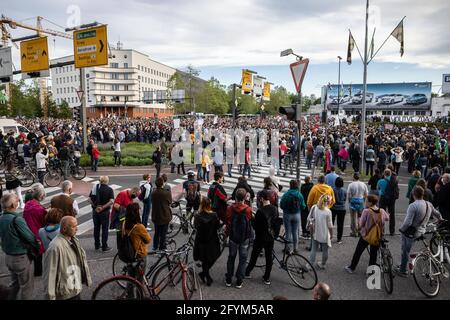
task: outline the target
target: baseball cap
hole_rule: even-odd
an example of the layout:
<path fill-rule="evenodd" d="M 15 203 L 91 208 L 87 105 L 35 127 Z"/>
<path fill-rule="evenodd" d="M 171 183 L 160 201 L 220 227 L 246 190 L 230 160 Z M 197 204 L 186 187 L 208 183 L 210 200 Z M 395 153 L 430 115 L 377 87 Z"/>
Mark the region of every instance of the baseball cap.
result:
<path fill-rule="evenodd" d="M 187 174 L 189 176 L 195 176 L 195 172 L 193 170 L 189 170 Z"/>

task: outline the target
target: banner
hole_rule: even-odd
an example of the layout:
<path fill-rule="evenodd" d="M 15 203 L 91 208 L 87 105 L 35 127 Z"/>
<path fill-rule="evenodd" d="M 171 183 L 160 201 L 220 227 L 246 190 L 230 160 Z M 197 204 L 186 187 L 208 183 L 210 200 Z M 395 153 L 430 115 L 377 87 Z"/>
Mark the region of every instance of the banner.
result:
<path fill-rule="evenodd" d="M 174 125 L 174 129 L 179 129 L 180 127 L 180 119 L 173 119 Z"/>
<path fill-rule="evenodd" d="M 270 84 L 269 82 L 265 82 L 264 85 L 263 97 L 265 101 L 266 100 L 269 101 L 270 99 L 270 93 L 271 87 L 270 89 Z"/>
<path fill-rule="evenodd" d="M 262 94 L 262 79 L 257 76 L 255 76 L 253 80 L 253 92 L 255 96 L 256 97 L 260 97 Z"/>
<path fill-rule="evenodd" d="M 253 88 L 252 87 L 252 73 L 245 70 L 243 70 L 242 73 L 242 91 L 245 93 L 251 93 Z"/>

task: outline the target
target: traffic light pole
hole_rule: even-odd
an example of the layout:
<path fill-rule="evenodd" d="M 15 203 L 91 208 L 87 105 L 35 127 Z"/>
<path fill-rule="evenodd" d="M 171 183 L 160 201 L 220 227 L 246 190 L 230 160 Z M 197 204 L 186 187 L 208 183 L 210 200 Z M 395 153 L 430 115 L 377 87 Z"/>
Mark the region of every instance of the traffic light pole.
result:
<path fill-rule="evenodd" d="M 237 127 L 236 126 L 236 111 L 237 107 L 236 102 L 236 89 L 237 85 L 234 83 L 233 82 L 233 87 L 232 104 L 232 110 L 233 124 L 233 128 Z"/>
<path fill-rule="evenodd" d="M 82 126 L 83 146 L 83 150 L 84 154 L 86 152 L 87 142 L 87 134 L 86 113 L 87 112 L 86 105 L 86 100 L 85 96 L 86 92 L 85 76 L 86 72 L 85 73 L 85 68 L 80 68 L 80 90 L 83 91 L 83 96 L 81 100 L 81 104 L 80 113 Z"/>

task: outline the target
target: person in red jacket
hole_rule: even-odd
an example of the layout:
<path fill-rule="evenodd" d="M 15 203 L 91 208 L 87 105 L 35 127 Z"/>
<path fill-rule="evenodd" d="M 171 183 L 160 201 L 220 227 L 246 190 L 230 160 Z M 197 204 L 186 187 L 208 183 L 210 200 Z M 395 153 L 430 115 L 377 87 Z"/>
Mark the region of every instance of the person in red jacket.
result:
<path fill-rule="evenodd" d="M 96 144 L 95 143 L 92 149 L 93 167 L 93 168 L 95 172 L 97 171 L 100 155 L 101 155 L 99 150 L 98 149 L 98 145 Z"/>

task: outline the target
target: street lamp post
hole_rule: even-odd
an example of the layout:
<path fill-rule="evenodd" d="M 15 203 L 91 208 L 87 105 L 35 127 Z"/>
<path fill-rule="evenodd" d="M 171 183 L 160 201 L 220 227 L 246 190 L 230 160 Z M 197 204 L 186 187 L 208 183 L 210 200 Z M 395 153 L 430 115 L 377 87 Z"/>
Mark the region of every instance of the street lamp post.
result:
<path fill-rule="evenodd" d="M 339 120 L 340 101 L 340 87 L 339 89 L 340 83 L 340 69 L 342 57 L 341 56 L 337 56 L 338 60 L 339 58 L 338 76 L 338 101 L 337 112 L 338 114 L 337 115 Z"/>

